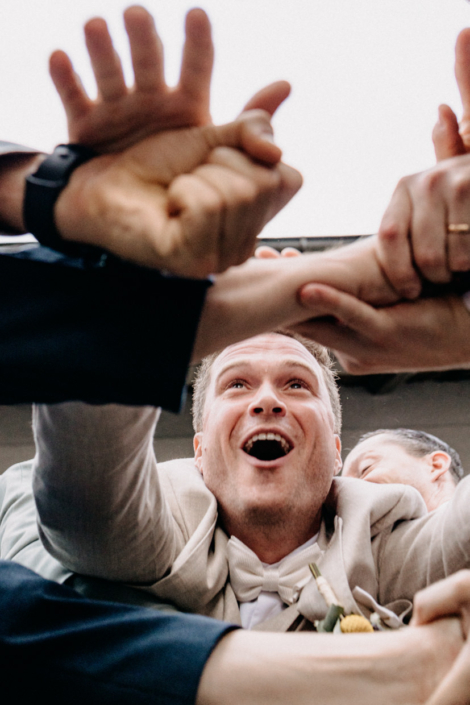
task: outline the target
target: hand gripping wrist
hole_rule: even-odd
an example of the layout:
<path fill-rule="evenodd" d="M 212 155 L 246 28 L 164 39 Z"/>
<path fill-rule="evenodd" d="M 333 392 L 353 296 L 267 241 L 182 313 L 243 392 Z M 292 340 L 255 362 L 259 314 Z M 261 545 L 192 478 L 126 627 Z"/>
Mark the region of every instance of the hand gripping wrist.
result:
<path fill-rule="evenodd" d="M 55 204 L 61 193 L 67 184 L 74 170 L 97 155 L 92 149 L 79 144 L 61 144 L 55 148 L 53 154 L 49 155 L 41 164 L 35 173 L 26 177 L 26 184 L 23 211 L 24 222 L 26 227 L 37 239 L 42 245 L 73 257 L 83 257 L 100 254 L 101 250 L 92 246 L 64 241 L 55 224 L 54 213 Z"/>

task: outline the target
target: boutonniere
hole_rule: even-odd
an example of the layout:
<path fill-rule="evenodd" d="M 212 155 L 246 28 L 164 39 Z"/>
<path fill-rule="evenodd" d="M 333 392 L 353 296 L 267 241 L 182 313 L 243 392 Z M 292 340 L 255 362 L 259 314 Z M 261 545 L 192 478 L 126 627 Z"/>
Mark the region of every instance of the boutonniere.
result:
<path fill-rule="evenodd" d="M 342 633 L 372 632 L 374 629 L 370 621 L 363 616 L 355 614 L 345 615 L 344 607 L 340 603 L 331 587 L 326 579 L 321 573 L 318 567 L 315 563 L 310 563 L 309 567 L 316 582 L 319 592 L 323 597 L 328 607 L 327 614 L 323 620 L 316 620 L 314 624 L 318 632 L 333 632 L 339 621 L 339 627 Z"/>

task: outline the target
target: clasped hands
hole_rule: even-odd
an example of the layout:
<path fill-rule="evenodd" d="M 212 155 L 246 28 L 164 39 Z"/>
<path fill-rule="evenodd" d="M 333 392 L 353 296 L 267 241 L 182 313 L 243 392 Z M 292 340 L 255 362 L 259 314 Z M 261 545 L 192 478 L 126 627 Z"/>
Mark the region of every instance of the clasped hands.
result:
<path fill-rule="evenodd" d="M 135 81 L 133 88 L 126 87 L 120 60 L 114 49 L 106 24 L 101 18 L 90 19 L 85 28 L 85 35 L 98 89 L 96 101 L 88 97 L 66 54 L 60 51 L 53 54 L 50 63 L 51 74 L 66 111 L 70 140 L 93 147 L 102 155 L 76 170 L 57 202 L 55 210 L 56 223 L 64 239 L 101 246 L 119 256 L 142 265 L 164 269 L 182 276 L 203 277 L 244 261 L 252 254 L 256 236 L 267 222 L 292 198 L 301 185 L 301 174 L 281 162 L 281 150 L 274 144 L 270 117 L 290 92 L 289 84 L 282 81 L 267 87 L 254 96 L 238 119 L 226 125 L 216 126 L 211 123 L 209 109 L 209 91 L 213 57 L 210 23 L 202 10 L 190 10 L 186 19 L 186 36 L 179 84 L 174 88 L 167 87 L 163 72 L 163 49 L 151 16 L 143 7 L 128 8 L 124 15 L 130 45 Z"/>
<path fill-rule="evenodd" d="M 282 81 L 267 87 L 248 102 L 245 113 L 229 125 L 215 126 L 210 123 L 209 93 L 213 54 L 209 21 L 202 10 L 192 10 L 186 18 L 186 35 L 180 79 L 176 88 L 169 88 L 163 78 L 163 49 L 150 14 L 141 7 L 130 7 L 125 13 L 136 85 L 128 89 L 104 19 L 95 18 L 86 24 L 85 34 L 99 93 L 94 101 L 88 97 L 64 52 L 54 52 L 49 68 L 67 113 L 70 139 L 94 147 L 104 155 L 78 168 L 56 204 L 55 217 L 63 238 L 98 245 L 136 263 L 164 269 L 183 276 L 203 277 L 243 262 L 252 253 L 256 236 L 265 224 L 288 202 L 301 185 L 301 175 L 280 161 L 281 152 L 273 142 L 269 118 L 289 93 L 289 85 Z M 470 155 L 447 160 L 427 174 L 409 177 L 401 182 L 386 213 L 377 240 L 367 245 L 359 243 L 359 258 L 354 248 L 328 255 L 344 273 L 342 280 L 312 277 L 313 283 L 300 289 L 298 300 L 304 309 L 295 319 L 321 317 L 301 324 L 298 330 L 335 349 L 344 366 L 352 372 L 460 365 L 470 358 L 465 345 L 467 314 L 460 300 L 452 297 L 378 309 L 369 304 L 391 304 L 419 292 L 420 283 L 413 262 L 433 281 L 446 281 L 452 268 L 467 268 L 466 253 L 454 248 L 456 254 L 446 263 L 445 239 L 442 235 L 452 194 L 464 195 L 470 172 Z M 448 121 L 434 141 L 440 145 L 455 141 L 456 121 Z M 420 330 L 410 359 L 410 346 L 400 349 L 410 328 Z M 427 208 L 431 200 L 440 220 L 430 229 Z M 454 207 L 452 217 L 467 222 L 463 208 Z M 467 41 L 462 41 L 459 56 L 467 49 Z M 445 330 L 454 334 L 442 340 Z M 432 350 L 442 350 L 439 360 Z M 463 243 L 465 235 L 454 236 Z M 463 146 L 454 149 L 461 155 Z"/>

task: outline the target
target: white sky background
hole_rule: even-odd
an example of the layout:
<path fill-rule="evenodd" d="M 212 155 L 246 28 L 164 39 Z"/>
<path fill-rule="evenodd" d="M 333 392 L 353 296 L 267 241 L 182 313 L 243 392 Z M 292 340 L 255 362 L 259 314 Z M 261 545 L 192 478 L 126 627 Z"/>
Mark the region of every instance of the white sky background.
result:
<path fill-rule="evenodd" d="M 460 112 L 460 103 L 453 74 L 454 45 L 458 32 L 470 23 L 470 3 L 462 0 L 250 0 L 201 0 L 200 6 L 207 10 L 212 22 L 216 49 L 216 65 L 213 86 L 213 115 L 216 122 L 229 121 L 258 88 L 281 77 L 293 83 L 293 93 L 274 120 L 277 141 L 284 150 L 285 160 L 302 171 L 306 183 L 294 201 L 262 233 L 269 237 L 368 233 L 375 231 L 399 177 L 431 166 L 434 158 L 430 136 L 439 103 L 446 102 Z M 66 141 L 65 119 L 47 72 L 48 55 L 55 47 L 67 50 L 90 92 L 95 88 L 82 36 L 82 23 L 93 15 L 103 15 L 109 22 L 118 52 L 129 62 L 121 15 L 128 3 L 117 0 L 2 0 L 0 35 L 1 93 L 0 137 L 50 151 L 57 142 Z M 196 3 L 185 0 L 146 0 L 145 5 L 154 15 L 166 48 L 167 79 L 176 82 L 183 34 L 183 14 Z"/>

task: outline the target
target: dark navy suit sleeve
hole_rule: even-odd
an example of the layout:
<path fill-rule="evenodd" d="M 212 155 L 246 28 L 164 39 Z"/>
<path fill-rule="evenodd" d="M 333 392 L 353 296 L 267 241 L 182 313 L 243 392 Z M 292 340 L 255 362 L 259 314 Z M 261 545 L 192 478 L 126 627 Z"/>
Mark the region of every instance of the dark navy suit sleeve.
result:
<path fill-rule="evenodd" d="M 40 246 L 34 246 L 17 253 L 0 254 L 0 404 L 31 402 L 53 403 L 69 400 L 81 400 L 92 403 L 115 403 L 162 406 L 171 411 L 179 411 L 194 340 L 209 281 L 184 279 L 164 275 L 156 271 L 127 264 L 105 255 L 99 263 L 71 259 Z"/>
<path fill-rule="evenodd" d="M 51 705 L 189 705 L 195 702 L 199 682 L 203 668 L 215 645 L 233 626 L 197 615 L 174 614 L 104 602 L 95 602 L 82 597 L 70 588 L 45 580 L 20 565 L 0 560 L 0 660 L 2 664 L 2 702 L 22 704 L 44 700 Z"/>

